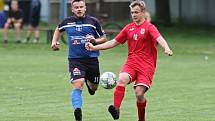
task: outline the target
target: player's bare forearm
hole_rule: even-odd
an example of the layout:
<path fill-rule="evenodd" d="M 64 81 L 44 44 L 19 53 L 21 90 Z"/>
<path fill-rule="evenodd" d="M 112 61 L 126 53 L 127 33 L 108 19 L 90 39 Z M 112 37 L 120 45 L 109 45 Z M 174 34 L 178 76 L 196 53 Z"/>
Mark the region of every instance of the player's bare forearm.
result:
<path fill-rule="evenodd" d="M 52 42 L 58 42 L 61 36 L 61 34 L 59 30 L 57 29 L 59 28 L 56 28 L 52 39 Z"/>
<path fill-rule="evenodd" d="M 104 50 L 112 48 L 120 44 L 121 43 L 117 42 L 114 38 L 113 40 L 108 41 L 102 44 L 101 44 L 94 46 L 90 43 L 86 44 L 86 49 L 92 51 L 100 50 Z"/>
<path fill-rule="evenodd" d="M 113 40 L 108 41 L 102 44 L 95 46 L 95 49 L 98 50 L 104 50 L 112 48 L 120 44 L 121 43 L 117 42 L 114 38 Z"/>
<path fill-rule="evenodd" d="M 174 55 L 173 54 L 173 53 L 166 41 L 162 36 L 160 36 L 157 38 L 157 42 L 162 46 L 163 49 L 164 47 L 164 53 L 170 56 Z"/>
<path fill-rule="evenodd" d="M 95 43 L 97 44 L 101 44 L 107 42 L 107 38 L 105 36 L 100 38 L 95 39 Z"/>
<path fill-rule="evenodd" d="M 53 50 L 59 50 L 59 46 L 58 48 L 59 44 L 59 40 L 61 36 L 61 32 L 57 29 L 59 28 L 56 28 L 52 39 L 52 43 L 51 46 Z"/>
<path fill-rule="evenodd" d="M 107 40 L 106 36 L 103 36 L 99 38 L 95 39 L 95 37 L 91 35 L 87 35 L 86 38 L 86 42 L 89 42 L 93 44 L 101 44 L 107 41 Z"/>

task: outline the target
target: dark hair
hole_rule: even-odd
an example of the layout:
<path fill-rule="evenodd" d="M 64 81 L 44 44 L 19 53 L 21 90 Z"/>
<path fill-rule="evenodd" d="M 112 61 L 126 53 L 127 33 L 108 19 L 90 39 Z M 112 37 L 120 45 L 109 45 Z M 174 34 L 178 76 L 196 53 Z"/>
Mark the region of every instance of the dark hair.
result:
<path fill-rule="evenodd" d="M 79 2 L 81 1 L 85 2 L 85 0 L 71 0 L 72 5 L 74 2 Z"/>

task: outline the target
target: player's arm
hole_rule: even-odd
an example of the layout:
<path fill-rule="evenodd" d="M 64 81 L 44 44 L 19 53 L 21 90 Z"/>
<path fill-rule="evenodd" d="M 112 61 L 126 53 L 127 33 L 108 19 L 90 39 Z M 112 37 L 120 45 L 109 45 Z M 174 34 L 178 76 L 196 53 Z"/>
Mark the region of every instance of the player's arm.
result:
<path fill-rule="evenodd" d="M 172 50 L 171 50 L 166 41 L 162 36 L 160 36 L 157 38 L 157 42 L 163 47 L 161 48 L 164 48 L 165 55 L 166 54 L 170 56 L 174 55 L 173 54 Z"/>
<path fill-rule="evenodd" d="M 104 50 L 112 48 L 120 44 L 119 42 L 118 42 L 114 39 L 111 40 L 106 42 L 102 44 L 96 45 L 95 46 L 91 43 L 87 43 L 85 46 L 87 50 L 92 51 L 100 50 Z"/>
<path fill-rule="evenodd" d="M 106 36 L 101 36 L 103 37 L 97 38 L 95 40 L 94 36 L 90 35 L 87 35 L 86 38 L 86 42 L 89 42 L 95 45 L 96 44 L 101 44 L 106 42 L 107 40 Z"/>
<path fill-rule="evenodd" d="M 107 40 L 106 36 L 103 36 L 103 37 L 95 39 L 95 43 L 97 44 L 101 44 L 107 42 Z"/>
<path fill-rule="evenodd" d="M 56 27 L 52 40 L 51 48 L 54 50 L 58 50 L 59 49 L 58 45 L 59 47 L 59 40 L 62 34 L 59 30 L 58 27 Z"/>

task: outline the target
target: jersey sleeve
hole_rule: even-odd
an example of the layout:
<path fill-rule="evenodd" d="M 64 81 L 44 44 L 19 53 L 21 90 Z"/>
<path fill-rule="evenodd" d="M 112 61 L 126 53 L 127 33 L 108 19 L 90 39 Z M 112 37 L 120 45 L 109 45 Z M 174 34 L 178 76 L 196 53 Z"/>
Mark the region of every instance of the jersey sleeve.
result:
<path fill-rule="evenodd" d="M 68 19 L 69 18 L 65 19 L 58 25 L 58 29 L 60 32 L 64 32 L 65 30 L 65 28 L 67 24 Z"/>
<path fill-rule="evenodd" d="M 160 34 L 157 28 L 153 25 L 149 26 L 149 32 L 151 36 L 153 39 L 153 41 L 157 41 L 157 39 L 160 35 Z"/>
<path fill-rule="evenodd" d="M 98 21 L 99 20 L 96 20 L 95 25 L 96 27 L 96 31 L 98 35 L 98 37 L 104 36 L 105 34 L 105 33 L 102 27 Z"/>
<path fill-rule="evenodd" d="M 126 42 L 127 38 L 127 30 L 126 32 L 127 28 L 126 30 L 127 26 L 123 28 L 120 32 L 115 38 L 116 41 L 122 44 L 124 44 Z"/>

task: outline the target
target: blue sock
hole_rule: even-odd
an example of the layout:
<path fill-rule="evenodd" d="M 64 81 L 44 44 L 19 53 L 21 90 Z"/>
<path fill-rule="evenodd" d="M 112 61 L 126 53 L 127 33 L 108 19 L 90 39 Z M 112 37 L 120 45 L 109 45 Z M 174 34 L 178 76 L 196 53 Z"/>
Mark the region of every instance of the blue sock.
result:
<path fill-rule="evenodd" d="M 82 106 L 82 90 L 78 89 L 74 89 L 71 93 L 70 99 L 71 101 L 72 107 L 73 105 L 74 110 L 78 108 L 81 108 Z"/>

